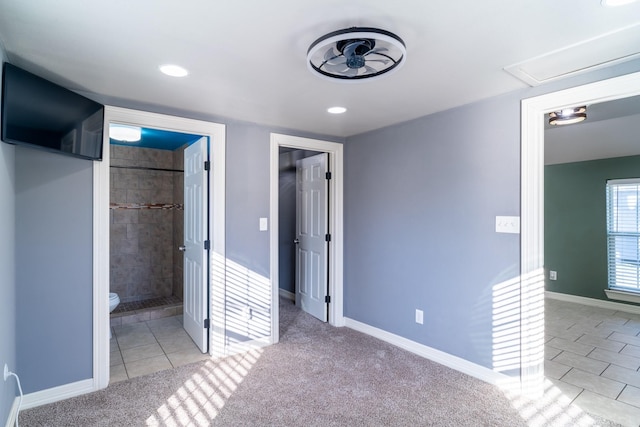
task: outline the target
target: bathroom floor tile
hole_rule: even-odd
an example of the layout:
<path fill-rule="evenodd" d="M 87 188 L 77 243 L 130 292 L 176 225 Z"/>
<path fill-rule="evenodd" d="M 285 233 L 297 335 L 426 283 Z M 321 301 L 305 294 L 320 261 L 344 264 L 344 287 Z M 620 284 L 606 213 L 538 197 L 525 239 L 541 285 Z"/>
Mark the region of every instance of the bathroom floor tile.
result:
<path fill-rule="evenodd" d="M 574 368 L 560 379 L 563 381 L 571 384 L 602 395 L 611 399 L 615 399 L 624 388 L 625 384 L 615 380 L 607 378 Z"/>
<path fill-rule="evenodd" d="M 132 378 L 172 368 L 171 364 L 167 357 L 164 354 L 162 355 L 140 360 L 134 361 L 126 364 L 126 367 L 129 378 Z"/>
<path fill-rule="evenodd" d="M 146 330 L 139 329 L 141 330 L 128 331 L 116 334 L 118 344 L 121 350 L 123 350 L 139 346 L 151 344 L 155 343 L 156 339 L 151 331 L 147 327 Z"/>
<path fill-rule="evenodd" d="M 118 350 L 110 352 L 110 366 L 112 367 L 118 365 L 123 365 L 124 363 L 122 355 L 120 351 L 121 350 Z"/>
<path fill-rule="evenodd" d="M 112 350 L 111 357 L 111 370 L 110 381 L 114 382 L 163 370 L 168 369 L 208 358 L 209 354 L 202 354 L 182 326 L 182 315 L 161 318 L 138 323 L 119 326 L 113 328 L 113 337 L 110 344 Z"/>
<path fill-rule="evenodd" d="M 118 344 L 117 339 L 113 338 L 113 330 L 112 332 L 112 339 L 110 339 L 110 352 L 118 351 L 120 350 Z"/>
<path fill-rule="evenodd" d="M 550 392 L 561 393 L 561 397 L 568 398 L 585 411 L 598 415 L 626 426 L 638 427 L 640 419 L 640 353 L 639 315 L 617 311 L 604 310 L 575 303 L 546 299 L 545 305 L 545 374 L 555 387 Z M 583 332 L 575 341 L 571 341 L 571 332 Z M 563 365 L 571 368 L 563 376 Z M 606 365 L 606 369 L 598 374 L 601 368 Z M 585 354 L 589 347 L 593 347 L 591 351 Z"/>
<path fill-rule="evenodd" d="M 547 343 L 548 347 L 549 346 L 557 349 L 569 351 L 578 355 L 585 356 L 589 353 L 595 348 L 594 346 L 577 343 L 571 340 L 560 338 L 554 338 Z"/>
<path fill-rule="evenodd" d="M 614 365 L 610 365 L 602 374 L 602 376 L 610 379 L 626 383 L 634 386 L 640 388 L 640 372 L 633 370 Z"/>
<path fill-rule="evenodd" d="M 637 426 L 640 419 L 640 408 L 621 402 L 607 398 L 595 393 L 586 390 L 578 396 L 574 402 L 577 406 L 587 411 L 606 418 L 626 426 Z"/>
<path fill-rule="evenodd" d="M 636 370 L 640 369 L 640 358 L 635 357 L 626 355 L 597 348 L 587 356 L 590 358 L 606 362 L 622 367 L 629 369 Z"/>
<path fill-rule="evenodd" d="M 599 376 L 609 365 L 609 363 L 574 354 L 568 351 L 564 351 L 552 360 L 554 362 L 565 365 L 569 367 L 574 367 L 579 369 Z"/>
<path fill-rule="evenodd" d="M 202 360 L 210 359 L 210 355 L 201 352 L 194 344 L 191 348 L 183 349 L 172 353 L 168 353 L 167 356 L 173 366 L 176 367 Z"/>
<path fill-rule="evenodd" d="M 160 345 L 165 353 L 171 353 L 192 347 L 195 347 L 195 344 L 191 338 L 185 333 L 183 334 L 175 334 L 177 335 L 169 338 L 159 338 L 158 341 Z"/>
<path fill-rule="evenodd" d="M 550 379 L 559 379 L 567 373 L 572 367 L 554 361 L 548 360 L 544 360 L 544 372 L 546 377 Z"/>
<path fill-rule="evenodd" d="M 126 371 L 124 363 L 119 365 L 111 366 L 110 369 L 110 383 L 115 383 L 121 381 L 127 380 L 129 378 Z"/>
<path fill-rule="evenodd" d="M 159 344 L 155 343 L 152 344 L 144 345 L 122 350 L 122 358 L 124 363 L 128 363 L 143 359 L 147 359 L 153 357 L 165 354 Z"/>
<path fill-rule="evenodd" d="M 634 386 L 627 385 L 620 395 L 617 400 L 631 405 L 640 408 L 640 388 L 632 387 Z"/>
<path fill-rule="evenodd" d="M 625 344 L 607 339 L 587 334 L 585 334 L 579 338 L 576 342 L 579 343 L 593 346 L 602 349 L 615 352 L 619 352 L 623 348 Z"/>

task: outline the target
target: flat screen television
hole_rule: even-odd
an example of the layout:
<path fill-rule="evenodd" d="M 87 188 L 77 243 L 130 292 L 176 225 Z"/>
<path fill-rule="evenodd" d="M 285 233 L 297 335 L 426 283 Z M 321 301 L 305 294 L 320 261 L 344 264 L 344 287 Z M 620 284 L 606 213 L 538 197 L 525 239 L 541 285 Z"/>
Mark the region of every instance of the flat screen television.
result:
<path fill-rule="evenodd" d="M 103 138 L 104 106 L 96 102 L 11 64 L 3 63 L 1 134 L 2 140 L 11 144 L 22 145 L 91 160 L 102 160 Z"/>

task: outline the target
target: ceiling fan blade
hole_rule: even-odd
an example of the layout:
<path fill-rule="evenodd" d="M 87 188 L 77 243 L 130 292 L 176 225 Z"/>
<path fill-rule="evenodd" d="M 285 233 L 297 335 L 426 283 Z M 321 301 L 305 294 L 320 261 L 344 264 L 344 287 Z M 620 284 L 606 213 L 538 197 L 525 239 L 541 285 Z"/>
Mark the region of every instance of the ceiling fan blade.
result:
<path fill-rule="evenodd" d="M 337 64 L 335 64 L 325 63 L 324 67 L 323 67 L 327 72 L 338 73 L 342 73 L 348 70 L 349 69 L 346 64 L 346 60 L 341 63 Z"/>
<path fill-rule="evenodd" d="M 376 74 L 378 71 L 374 68 L 367 65 L 365 65 L 364 68 L 365 68 L 365 72 L 362 74 Z"/>
<path fill-rule="evenodd" d="M 347 77 L 354 77 L 358 74 L 358 70 L 360 69 L 354 68 L 350 68 L 345 72 L 341 74 Z"/>
<path fill-rule="evenodd" d="M 324 58 L 324 62 L 327 64 L 335 65 L 336 64 L 341 63 L 342 57 L 340 53 L 335 53 L 337 52 L 331 47 L 325 52 Z M 346 60 L 342 61 L 346 63 Z"/>
<path fill-rule="evenodd" d="M 357 41 L 355 41 L 345 46 L 343 50 L 343 53 L 345 57 L 351 57 L 356 54 L 355 53 L 356 49 L 360 46 L 365 44 L 365 41 L 361 40 Z"/>
<path fill-rule="evenodd" d="M 379 62 L 385 65 L 390 62 L 389 60 L 385 59 L 371 59 L 367 58 L 366 61 L 368 63 L 375 62 Z"/>
<path fill-rule="evenodd" d="M 388 48 L 380 47 L 382 48 L 375 48 L 366 53 L 365 56 L 372 54 L 374 54 L 382 52 L 388 51 Z"/>

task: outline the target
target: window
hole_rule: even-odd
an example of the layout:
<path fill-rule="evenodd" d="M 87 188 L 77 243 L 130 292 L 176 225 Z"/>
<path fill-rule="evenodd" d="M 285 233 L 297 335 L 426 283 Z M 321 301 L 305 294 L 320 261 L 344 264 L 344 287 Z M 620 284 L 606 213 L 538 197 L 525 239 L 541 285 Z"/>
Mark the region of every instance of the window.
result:
<path fill-rule="evenodd" d="M 636 179 L 630 179 L 608 180 L 606 186 L 607 210 L 607 241 L 608 263 L 608 283 L 609 289 L 640 294 L 640 178 Z"/>

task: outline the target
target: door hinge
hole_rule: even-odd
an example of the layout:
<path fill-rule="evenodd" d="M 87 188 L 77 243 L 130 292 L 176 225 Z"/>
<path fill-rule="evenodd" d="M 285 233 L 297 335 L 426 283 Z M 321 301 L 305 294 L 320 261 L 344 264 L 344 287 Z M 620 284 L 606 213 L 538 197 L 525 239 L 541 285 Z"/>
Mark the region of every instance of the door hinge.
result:
<path fill-rule="evenodd" d="M 204 243 L 204 249 L 206 250 L 210 250 L 210 240 L 205 240 Z"/>
<path fill-rule="evenodd" d="M 326 176 L 325 174 L 327 180 L 328 180 L 332 179 L 332 175 L 331 172 L 326 172 Z"/>
<path fill-rule="evenodd" d="M 204 164 L 204 169 L 205 171 L 209 171 L 210 169 L 210 161 L 205 161 Z"/>
<path fill-rule="evenodd" d="M 330 242 L 331 240 L 331 234 L 326 234 L 325 236 L 325 240 L 326 242 Z"/>
<path fill-rule="evenodd" d="M 331 299 L 329 295 L 325 296 L 325 303 L 327 303 L 327 304 L 331 302 Z"/>
<path fill-rule="evenodd" d="M 210 320 L 208 319 L 204 319 L 204 328 L 206 329 L 210 328 Z"/>

